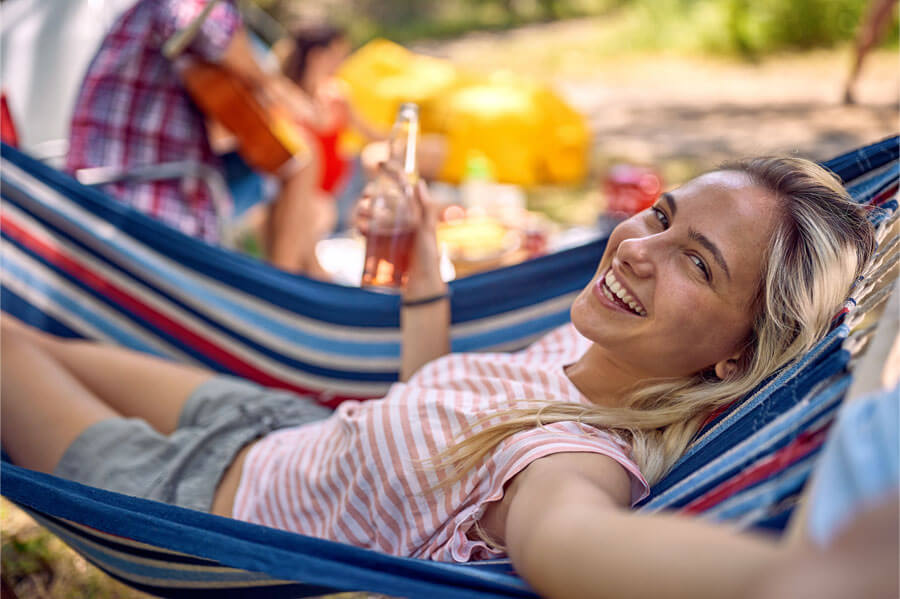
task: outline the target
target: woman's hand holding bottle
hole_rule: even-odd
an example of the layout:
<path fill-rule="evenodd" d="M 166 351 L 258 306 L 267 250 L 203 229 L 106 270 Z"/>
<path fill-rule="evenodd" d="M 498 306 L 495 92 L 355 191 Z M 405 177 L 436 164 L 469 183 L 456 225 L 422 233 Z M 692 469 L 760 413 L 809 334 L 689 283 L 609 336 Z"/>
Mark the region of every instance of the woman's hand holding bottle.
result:
<path fill-rule="evenodd" d="M 435 300 L 447 290 L 439 273 L 439 255 L 435 236 L 437 210 L 432 206 L 426 190 L 418 175 L 416 158 L 419 134 L 419 120 L 418 107 L 412 103 L 404 103 L 400 107 L 386 146 L 386 160 L 377 163 L 372 181 L 365 191 L 358 207 L 358 215 L 365 220 L 357 225 L 366 239 L 366 251 L 361 285 L 403 289 L 404 306 L 424 304 L 423 299 Z"/>
<path fill-rule="evenodd" d="M 394 277 L 382 276 L 382 280 L 396 280 L 399 284 L 405 301 L 415 301 L 444 293 L 447 287 L 441 276 L 439 266 L 440 256 L 436 235 L 439 208 L 431 199 L 424 181 L 411 182 L 398 165 L 388 162 L 379 164 L 376 179 L 367 185 L 356 209 L 356 227 L 368 240 L 367 261 L 376 260 L 392 263 L 380 265 L 382 270 L 395 269 L 403 276 Z M 364 280 L 364 284 L 370 284 L 378 279 L 379 266 L 369 269 L 374 277 L 372 281 Z"/>
<path fill-rule="evenodd" d="M 450 349 L 450 310 L 446 285 L 441 277 L 436 232 L 439 208 L 431 201 L 425 185 L 419 177 L 416 164 L 416 151 L 418 140 L 418 108 L 413 104 L 402 104 L 387 144 L 387 160 L 379 164 L 357 207 L 357 227 L 366 238 L 366 251 L 362 285 L 400 288 L 402 295 L 401 323 L 402 343 L 400 378 L 404 382 L 425 363 L 448 353 Z"/>

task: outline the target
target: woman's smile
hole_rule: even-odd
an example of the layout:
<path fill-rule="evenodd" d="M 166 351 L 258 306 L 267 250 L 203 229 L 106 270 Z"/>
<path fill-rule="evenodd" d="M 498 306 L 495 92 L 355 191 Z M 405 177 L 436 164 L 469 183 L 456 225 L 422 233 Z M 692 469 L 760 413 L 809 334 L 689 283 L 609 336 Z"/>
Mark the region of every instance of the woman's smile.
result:
<path fill-rule="evenodd" d="M 602 303 L 613 309 L 640 317 L 647 317 L 647 312 L 645 308 L 635 295 L 614 273 L 612 268 L 609 268 L 604 276 L 599 277 L 594 287 L 595 294 Z"/>

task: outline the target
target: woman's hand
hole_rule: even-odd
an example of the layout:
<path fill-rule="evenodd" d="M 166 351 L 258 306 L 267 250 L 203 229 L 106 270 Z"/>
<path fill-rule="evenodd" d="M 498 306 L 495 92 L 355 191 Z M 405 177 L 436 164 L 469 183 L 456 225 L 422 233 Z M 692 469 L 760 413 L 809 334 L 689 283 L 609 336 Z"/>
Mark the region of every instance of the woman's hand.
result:
<path fill-rule="evenodd" d="M 440 275 L 439 261 L 440 257 L 436 236 L 439 208 L 431 199 L 425 183 L 420 180 L 414 184 L 409 183 L 405 175 L 393 163 L 381 162 L 376 168 L 377 178 L 366 186 L 356 207 L 354 219 L 357 228 L 364 236 L 373 227 L 393 228 L 396 221 L 403 219 L 414 232 L 406 283 L 402 291 L 404 300 L 415 300 L 444 293 L 447 287 Z M 403 194 L 410 199 L 405 207 L 392 206 L 389 201 L 377 201 L 378 196 L 386 196 L 390 191 Z M 397 188 L 392 190 L 380 190 L 379 186 L 393 184 Z"/>
<path fill-rule="evenodd" d="M 404 300 L 416 300 L 446 292 L 447 286 L 440 274 L 440 252 L 438 247 L 436 233 L 439 211 L 439 207 L 432 200 L 424 182 L 420 179 L 414 187 L 412 196 L 420 219 L 415 233 L 406 286 L 403 291 Z"/>

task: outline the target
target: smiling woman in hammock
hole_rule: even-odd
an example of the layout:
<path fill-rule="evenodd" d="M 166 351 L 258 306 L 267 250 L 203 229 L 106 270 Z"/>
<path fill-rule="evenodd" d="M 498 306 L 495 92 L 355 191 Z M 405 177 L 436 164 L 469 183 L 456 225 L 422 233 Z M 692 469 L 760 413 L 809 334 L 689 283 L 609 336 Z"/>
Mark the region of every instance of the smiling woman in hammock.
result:
<path fill-rule="evenodd" d="M 2 431 L 4 446 L 15 463 L 100 487 L 404 556 L 454 561 L 509 555 L 518 571 L 539 591 L 554 596 L 588 596 L 590 591 L 649 593 L 675 589 L 686 596 L 724 595 L 746 583 L 747 563 L 771 559 L 765 545 L 751 537 L 727 540 L 694 522 L 663 516 L 629 518 L 627 509 L 670 469 L 708 413 L 740 397 L 808 349 L 825 331 L 874 247 L 871 225 L 832 175 L 808 161 L 791 158 L 761 158 L 728 164 L 662 195 L 655 205 L 620 224 L 613 232 L 593 278 L 573 302 L 570 325 L 562 326 L 519 353 L 449 354 L 448 290 L 439 275 L 434 212 L 424 185 L 417 189 L 421 217 L 402 308 L 403 346 L 402 378 L 382 400 L 344 403 L 332 414 L 305 398 L 115 348 L 49 337 L 6 318 L 3 326 Z M 659 566 L 660 577 L 628 577 L 627 549 L 637 547 L 648 562 Z M 735 570 L 734 550 L 743 555 L 741 570 Z M 704 566 L 686 569 L 684 559 Z M 660 538 L 679 541 L 653 545 Z"/>

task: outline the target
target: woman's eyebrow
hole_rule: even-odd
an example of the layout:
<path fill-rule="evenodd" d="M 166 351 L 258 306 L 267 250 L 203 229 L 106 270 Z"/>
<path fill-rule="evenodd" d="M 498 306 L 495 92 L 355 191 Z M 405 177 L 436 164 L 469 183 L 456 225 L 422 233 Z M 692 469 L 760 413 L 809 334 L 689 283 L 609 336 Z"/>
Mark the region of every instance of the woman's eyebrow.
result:
<path fill-rule="evenodd" d="M 731 280 L 730 271 L 726 262 L 720 250 L 711 240 L 701 233 L 690 227 L 688 228 L 689 238 L 698 242 L 711 253 L 714 259 L 724 272 L 729 281 Z M 677 206 L 673 195 L 668 192 L 664 192 L 660 196 L 666 203 L 673 218 L 677 212 Z"/>
<path fill-rule="evenodd" d="M 714 259 L 717 263 L 724 271 L 729 281 L 731 280 L 729 268 L 722 254 L 719 249 L 711 240 L 701 233 L 690 227 L 688 228 L 689 238 L 698 242 L 711 253 Z"/>
<path fill-rule="evenodd" d="M 676 216 L 675 215 L 677 211 L 677 206 L 671 193 L 665 192 L 660 195 L 666 202 L 672 216 Z"/>

